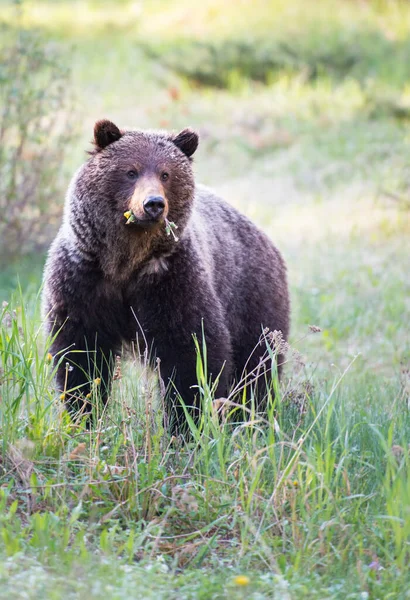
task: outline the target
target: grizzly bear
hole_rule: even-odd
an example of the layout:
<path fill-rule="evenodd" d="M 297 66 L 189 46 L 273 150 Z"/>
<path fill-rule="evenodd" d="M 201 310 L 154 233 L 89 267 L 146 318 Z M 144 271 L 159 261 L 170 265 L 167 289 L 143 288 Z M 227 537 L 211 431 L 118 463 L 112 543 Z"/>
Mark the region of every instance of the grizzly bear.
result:
<path fill-rule="evenodd" d="M 173 416 L 174 429 L 185 421 L 180 397 L 193 415 L 198 409 L 198 388 L 194 336 L 206 342 L 208 376 L 217 380 L 216 397 L 226 396 L 233 381 L 256 373 L 263 348 L 258 348 L 263 330 L 280 331 L 286 341 L 289 328 L 289 299 L 285 264 L 279 252 L 264 233 L 247 218 L 208 189 L 195 184 L 191 159 L 198 145 L 198 134 L 187 128 L 176 135 L 161 131 L 121 130 L 110 121 L 101 120 L 94 127 L 94 147 L 87 162 L 80 167 L 69 186 L 62 225 L 50 249 L 44 276 L 43 308 L 49 330 L 53 336 L 52 355 L 60 357 L 56 384 L 65 395 L 69 412 L 88 411 L 91 386 L 97 367 L 101 383 L 102 395 L 105 400 L 109 393 L 115 356 L 134 342 L 148 350 L 154 365 L 159 357 L 161 377 L 168 386 L 169 411 Z M 260 377 L 257 398 L 261 409 L 266 395 L 266 377 Z"/>

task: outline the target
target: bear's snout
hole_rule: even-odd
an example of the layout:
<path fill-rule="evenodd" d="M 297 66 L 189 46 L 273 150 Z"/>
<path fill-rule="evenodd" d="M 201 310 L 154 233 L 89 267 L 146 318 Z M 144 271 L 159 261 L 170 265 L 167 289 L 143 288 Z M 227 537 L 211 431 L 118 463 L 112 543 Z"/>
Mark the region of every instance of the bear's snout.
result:
<path fill-rule="evenodd" d="M 150 195 L 146 198 L 143 203 L 143 208 L 146 215 L 152 219 L 156 220 L 160 218 L 164 212 L 165 206 L 165 201 L 163 197 L 159 195 L 155 196 Z"/>

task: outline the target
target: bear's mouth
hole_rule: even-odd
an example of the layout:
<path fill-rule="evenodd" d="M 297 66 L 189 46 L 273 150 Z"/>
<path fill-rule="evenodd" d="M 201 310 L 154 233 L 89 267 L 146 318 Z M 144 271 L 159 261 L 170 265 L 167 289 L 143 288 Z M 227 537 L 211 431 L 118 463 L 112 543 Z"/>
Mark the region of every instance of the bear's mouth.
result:
<path fill-rule="evenodd" d="M 161 220 L 155 219 L 140 219 L 138 220 L 133 222 L 129 224 L 129 228 L 132 229 L 142 229 L 147 230 L 152 229 L 156 227 L 161 224 Z"/>
<path fill-rule="evenodd" d="M 176 233 L 178 229 L 178 225 L 173 221 L 169 221 L 168 218 L 161 213 L 156 216 L 152 216 L 148 215 L 143 218 L 139 218 L 132 210 L 127 210 L 124 214 L 126 221 L 125 225 L 145 230 L 145 231 L 153 228 L 157 225 L 164 224 L 165 230 L 167 236 L 172 236 L 174 242 L 178 242 L 179 238 Z"/>
<path fill-rule="evenodd" d="M 164 220 L 163 215 L 158 215 L 158 217 L 144 216 L 143 218 L 139 217 L 131 211 L 124 212 L 124 217 L 127 219 L 125 225 L 130 226 L 128 227 L 135 228 L 150 229 L 158 225 Z"/>

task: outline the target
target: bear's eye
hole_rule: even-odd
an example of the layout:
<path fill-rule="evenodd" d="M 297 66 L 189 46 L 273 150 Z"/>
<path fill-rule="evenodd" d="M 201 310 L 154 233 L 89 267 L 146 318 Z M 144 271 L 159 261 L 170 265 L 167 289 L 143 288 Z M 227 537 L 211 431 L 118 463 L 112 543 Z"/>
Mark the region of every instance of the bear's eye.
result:
<path fill-rule="evenodd" d="M 169 179 L 169 174 L 167 172 L 163 172 L 160 177 L 161 180 L 165 182 L 166 181 Z"/>
<path fill-rule="evenodd" d="M 130 170 L 127 172 L 127 176 L 130 180 L 134 180 L 138 178 L 138 172 L 135 170 Z"/>

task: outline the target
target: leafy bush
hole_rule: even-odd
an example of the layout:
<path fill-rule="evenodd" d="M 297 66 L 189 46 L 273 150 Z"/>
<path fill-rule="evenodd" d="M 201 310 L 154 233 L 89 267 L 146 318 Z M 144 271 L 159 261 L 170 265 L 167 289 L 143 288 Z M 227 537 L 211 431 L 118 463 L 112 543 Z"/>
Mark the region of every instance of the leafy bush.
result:
<path fill-rule="evenodd" d="M 2 24 L 0 30 L 2 60 L 0 64 L 0 259 L 4 264 L 19 255 L 40 249 L 48 243 L 53 225 L 61 212 L 61 204 L 57 192 L 61 175 L 63 158 L 72 129 L 67 122 L 69 109 L 72 101 L 68 92 L 69 72 L 62 62 L 58 48 L 54 45 L 45 42 L 37 32 L 26 30 L 19 24 L 15 27 Z"/>
<path fill-rule="evenodd" d="M 158 44 L 146 43 L 143 47 L 147 55 L 161 62 L 167 67 L 197 84 L 219 88 L 229 88 L 237 78 L 247 79 L 267 84 L 279 73 L 300 73 L 309 82 L 323 75 L 339 80 L 349 77 L 362 81 L 376 76 L 385 80 L 395 79 L 402 83 L 406 81 L 410 74 L 410 67 L 407 59 L 409 48 L 408 41 L 391 41 L 377 31 L 369 29 L 358 33 L 353 27 L 337 30 L 331 27 L 324 31 L 314 29 L 307 29 L 296 34 L 290 30 L 286 32 L 274 32 L 268 37 L 236 37 L 225 39 L 205 40 L 184 39 L 172 44 Z"/>
<path fill-rule="evenodd" d="M 159 58 L 168 67 L 198 84 L 221 88 L 228 87 L 235 75 L 267 84 L 277 71 L 305 71 L 308 78 L 312 79 L 316 77 L 318 72 L 326 67 L 337 73 L 345 73 L 358 61 L 353 51 L 342 53 L 330 52 L 330 55 L 317 53 L 308 56 L 298 48 L 290 43 L 273 40 L 241 40 L 234 39 L 214 42 L 192 41 L 165 51 L 148 49 L 148 53 Z"/>

